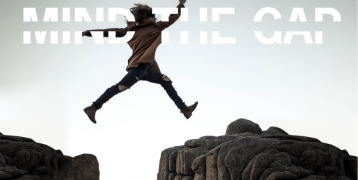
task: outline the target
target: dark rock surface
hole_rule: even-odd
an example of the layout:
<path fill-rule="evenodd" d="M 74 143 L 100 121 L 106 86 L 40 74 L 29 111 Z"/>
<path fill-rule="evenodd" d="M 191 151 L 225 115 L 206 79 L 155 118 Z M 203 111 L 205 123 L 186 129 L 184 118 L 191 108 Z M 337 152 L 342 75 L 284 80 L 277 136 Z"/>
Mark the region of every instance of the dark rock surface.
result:
<path fill-rule="evenodd" d="M 198 139 L 189 140 L 185 142 L 184 146 L 178 146 L 162 150 L 157 180 L 357 180 L 357 157 L 349 155 L 347 151 L 341 150 L 334 146 L 329 144 L 320 142 L 317 138 L 290 135 L 286 132 L 278 127 L 271 127 L 263 132 L 257 123 L 244 119 L 238 119 L 228 125 L 226 132 L 224 136 L 205 136 Z"/>
<path fill-rule="evenodd" d="M 0 133 L 0 180 L 99 180 L 99 167 L 97 159 L 94 155 L 88 154 L 83 154 L 75 157 L 65 156 L 60 150 L 56 150 L 44 144 L 38 143 L 31 139 L 23 137 L 4 135 Z"/>
<path fill-rule="evenodd" d="M 257 134 L 261 134 L 262 131 L 258 124 L 255 123 L 251 121 L 244 119 L 238 119 L 238 120 L 231 122 L 228 126 L 226 130 L 225 136 L 226 135 L 239 134 L 247 132 L 250 133 Z"/>

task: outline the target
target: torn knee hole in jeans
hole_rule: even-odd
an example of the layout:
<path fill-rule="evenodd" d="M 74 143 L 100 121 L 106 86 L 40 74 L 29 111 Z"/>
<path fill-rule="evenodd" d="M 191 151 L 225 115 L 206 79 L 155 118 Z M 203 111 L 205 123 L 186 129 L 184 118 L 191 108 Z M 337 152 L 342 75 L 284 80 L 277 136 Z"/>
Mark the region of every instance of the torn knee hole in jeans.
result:
<path fill-rule="evenodd" d="M 128 87 L 123 85 L 118 85 L 118 88 L 120 92 L 122 92 L 128 89 Z"/>
<path fill-rule="evenodd" d="M 137 80 L 138 82 L 139 80 L 139 79 L 136 75 L 135 77 Z"/>
<path fill-rule="evenodd" d="M 165 75 L 163 75 L 162 79 L 165 81 L 171 82 L 171 80 L 169 79 L 170 78 Z"/>

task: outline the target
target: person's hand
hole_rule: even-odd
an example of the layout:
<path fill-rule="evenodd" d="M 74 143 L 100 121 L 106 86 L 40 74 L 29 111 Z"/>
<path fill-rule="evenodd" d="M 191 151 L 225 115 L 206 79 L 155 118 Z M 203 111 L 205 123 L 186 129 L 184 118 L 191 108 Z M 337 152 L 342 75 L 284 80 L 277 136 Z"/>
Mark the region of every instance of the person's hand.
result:
<path fill-rule="evenodd" d="M 183 4 L 184 5 L 186 1 L 187 0 L 179 0 L 180 4 Z"/>

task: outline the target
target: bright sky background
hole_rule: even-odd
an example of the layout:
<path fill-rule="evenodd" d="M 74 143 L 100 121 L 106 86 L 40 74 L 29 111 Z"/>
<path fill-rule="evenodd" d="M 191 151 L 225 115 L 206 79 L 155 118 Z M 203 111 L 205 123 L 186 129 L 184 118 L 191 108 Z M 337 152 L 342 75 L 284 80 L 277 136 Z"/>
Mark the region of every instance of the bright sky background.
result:
<path fill-rule="evenodd" d="M 125 69 L 131 51 L 127 44 L 116 45 L 105 43 L 101 45 L 95 44 L 92 38 L 85 37 L 81 45 L 73 44 L 67 45 L 61 44 L 51 45 L 48 36 L 44 44 L 36 44 L 33 31 L 59 31 L 60 41 L 62 31 L 79 31 L 119 27 L 125 27 L 124 16 L 117 16 L 117 22 L 103 22 L 95 22 L 95 7 L 103 7 L 107 15 L 107 8 L 118 7 L 129 9 L 135 2 L 146 3 L 153 7 L 175 7 L 178 3 L 174 0 L 121 1 L 109 0 L 105 1 L 85 0 L 70 1 L 18 0 L 14 1 L 0 0 L 0 133 L 28 137 L 62 151 L 67 155 L 75 156 L 84 153 L 90 153 L 96 155 L 99 161 L 102 180 L 122 179 L 131 180 L 156 179 L 161 151 L 172 146 L 183 145 L 186 140 L 199 138 L 206 135 L 224 135 L 227 125 L 238 118 L 245 118 L 257 122 L 264 131 L 271 126 L 280 127 L 290 134 L 314 137 L 326 143 L 332 144 L 354 155 L 358 155 L 357 118 L 357 2 L 352 0 L 335 1 L 331 0 L 321 1 L 314 0 L 290 1 L 266 0 L 230 0 L 212 1 L 187 0 L 186 6 L 189 10 L 189 22 L 178 22 L 169 28 L 169 44 L 163 44 L 157 49 L 156 59 L 163 73 L 172 79 L 174 86 L 188 106 L 199 100 L 198 108 L 189 120 L 185 119 L 160 85 L 153 84 L 143 81 L 136 84 L 129 90 L 114 97 L 97 112 L 97 125 L 93 125 L 82 110 L 95 100 L 109 87 L 117 83 L 126 73 Z M 323 31 L 323 45 L 306 44 L 301 36 L 294 37 L 290 45 L 266 45 L 259 42 L 254 35 L 253 31 L 262 31 L 267 38 L 273 36 L 273 31 L 282 31 L 283 36 L 286 31 L 310 31 L 314 40 L 314 31 Z M 71 22 L 42 22 L 45 7 L 57 7 L 62 18 L 62 7 L 71 7 Z M 322 22 L 314 22 L 314 11 L 316 7 L 331 7 L 340 11 L 342 22 L 332 22 L 332 16 L 325 15 Z M 263 7 L 273 7 L 281 13 L 282 19 L 275 21 L 271 15 L 265 15 L 262 22 L 253 22 L 256 12 Z M 216 7 L 235 8 L 235 15 L 220 15 L 220 22 L 211 22 L 211 9 Z M 221 37 L 235 37 L 237 43 L 224 45 L 211 43 L 211 31 L 220 31 Z M 74 7 L 86 7 L 93 22 L 74 22 Z M 23 7 L 36 7 L 40 22 L 23 22 Z M 307 22 L 289 22 L 291 12 L 293 7 L 303 7 L 307 18 Z M 199 22 L 199 8 L 208 8 L 208 22 Z M 23 31 L 32 31 L 32 45 L 23 45 Z M 180 44 L 180 31 L 189 31 L 189 44 Z M 199 31 L 208 31 L 208 44 L 199 44 Z"/>

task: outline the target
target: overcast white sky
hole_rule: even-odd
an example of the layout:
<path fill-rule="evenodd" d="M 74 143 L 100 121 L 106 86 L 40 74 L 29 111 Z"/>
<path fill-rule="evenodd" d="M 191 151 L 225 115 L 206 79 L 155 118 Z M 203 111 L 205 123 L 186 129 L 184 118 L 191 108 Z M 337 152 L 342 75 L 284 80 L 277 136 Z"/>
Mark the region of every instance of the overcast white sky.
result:
<path fill-rule="evenodd" d="M 239 118 L 246 118 L 259 124 L 263 130 L 271 126 L 280 127 L 290 134 L 314 137 L 326 143 L 332 144 L 354 155 L 358 155 L 357 117 L 357 2 L 351 0 L 335 1 L 331 0 L 321 1 L 235 0 L 209 1 L 188 0 L 186 6 L 189 10 L 189 21 L 176 23 L 168 29 L 169 35 L 169 44 L 163 44 L 157 49 L 156 59 L 163 73 L 172 79 L 174 86 L 187 105 L 200 101 L 197 109 L 190 120 L 186 120 L 173 103 L 161 86 L 142 81 L 136 84 L 129 90 L 114 97 L 99 110 L 97 116 L 98 124 L 93 125 L 82 110 L 94 101 L 109 87 L 117 83 L 126 74 L 125 70 L 131 51 L 127 44 L 116 45 L 105 43 L 101 45 L 97 44 L 90 38 L 83 38 L 83 44 L 63 44 L 51 45 L 48 35 L 44 44 L 36 44 L 33 31 L 59 31 L 59 41 L 62 31 L 79 31 L 104 28 L 125 27 L 124 17 L 117 15 L 117 22 L 95 22 L 95 8 L 103 7 L 106 15 L 108 7 L 119 7 L 128 9 L 136 2 L 146 3 L 153 7 L 176 7 L 177 1 L 173 0 L 123 1 L 67 0 L 59 1 L 25 0 L 10 1 L 0 0 L 0 133 L 28 137 L 62 151 L 67 155 L 75 156 L 84 153 L 96 154 L 100 164 L 101 179 L 121 179 L 132 180 L 155 179 L 158 171 L 160 154 L 165 148 L 184 144 L 186 140 L 199 138 L 206 135 L 224 136 L 227 124 Z M 274 31 L 282 31 L 283 36 L 288 31 L 309 31 L 314 39 L 314 31 L 323 31 L 323 44 L 306 44 L 301 36 L 294 37 L 291 44 L 262 44 L 255 38 L 254 31 L 262 31 L 264 36 L 271 37 Z M 57 7 L 62 18 L 62 7 L 71 8 L 71 22 L 41 22 L 46 7 Z M 332 16 L 325 15 L 322 22 L 315 22 L 315 7 L 332 7 L 339 11 L 342 22 L 332 22 Z M 252 22 L 258 10 L 265 7 L 272 7 L 278 10 L 283 18 L 275 21 L 271 15 L 265 15 L 262 22 Z M 235 14 L 220 16 L 220 22 L 211 22 L 211 9 L 220 7 L 235 9 Z M 40 22 L 23 22 L 22 12 L 24 7 L 36 7 Z M 77 6 L 86 8 L 93 22 L 74 22 L 74 10 Z M 211 44 L 211 31 L 220 31 L 220 37 L 235 37 L 236 44 Z M 303 7 L 308 22 L 289 22 L 291 12 L 294 7 Z M 199 8 L 208 8 L 208 22 L 199 22 Z M 33 44 L 23 45 L 23 31 L 31 31 Z M 199 31 L 208 31 L 208 44 L 199 44 Z M 180 31 L 188 31 L 189 39 L 188 44 L 180 44 Z"/>

